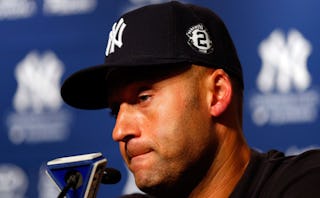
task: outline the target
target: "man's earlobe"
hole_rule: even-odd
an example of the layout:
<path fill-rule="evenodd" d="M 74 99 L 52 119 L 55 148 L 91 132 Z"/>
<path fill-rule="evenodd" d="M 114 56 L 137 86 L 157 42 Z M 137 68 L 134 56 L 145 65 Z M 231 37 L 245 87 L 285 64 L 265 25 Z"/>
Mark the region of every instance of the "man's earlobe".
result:
<path fill-rule="evenodd" d="M 231 101 L 232 95 L 232 84 L 230 79 L 228 75 L 225 71 L 221 69 L 218 69 L 213 72 L 211 77 L 212 93 L 210 112 L 212 116 L 216 117 L 220 116 L 223 112 L 225 112 L 229 105 Z"/>

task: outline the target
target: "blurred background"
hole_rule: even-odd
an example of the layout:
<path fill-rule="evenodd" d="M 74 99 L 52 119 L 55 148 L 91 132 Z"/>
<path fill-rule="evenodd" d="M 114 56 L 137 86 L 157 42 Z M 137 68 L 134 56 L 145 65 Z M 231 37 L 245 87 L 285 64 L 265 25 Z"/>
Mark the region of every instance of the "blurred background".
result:
<path fill-rule="evenodd" d="M 65 78 L 75 71 L 88 66 L 103 63 L 105 49 L 109 33 L 113 24 L 123 12 L 148 4 L 166 2 L 162 0 L 126 0 L 116 1 L 94 0 L 0 0 L 0 155 L 0 198 L 57 198 L 58 191 L 45 173 L 46 162 L 59 157 L 96 152 L 101 152 L 108 160 L 108 166 L 120 169 L 123 179 L 116 185 L 101 185 L 98 197 L 116 197 L 122 194 L 138 191 L 119 154 L 117 144 L 112 141 L 111 134 L 114 121 L 107 110 L 90 111 L 78 110 L 64 104 L 59 94 L 61 84 Z M 289 155 L 320 147 L 320 27 L 319 23 L 320 13 L 320 2 L 316 0 L 271 0 L 267 1 L 231 0 L 192 0 L 186 1 L 207 7 L 215 11 L 225 22 L 235 43 L 243 67 L 245 79 L 244 130 L 248 142 L 253 148 L 263 151 L 278 149 Z"/>

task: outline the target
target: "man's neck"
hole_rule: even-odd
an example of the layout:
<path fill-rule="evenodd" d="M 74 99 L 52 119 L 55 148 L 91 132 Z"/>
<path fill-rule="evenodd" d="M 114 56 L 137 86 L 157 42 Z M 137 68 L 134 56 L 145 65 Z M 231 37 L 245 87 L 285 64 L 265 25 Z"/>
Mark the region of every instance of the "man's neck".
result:
<path fill-rule="evenodd" d="M 208 198 L 212 197 L 217 198 L 225 198 L 229 197 L 232 192 L 242 176 L 250 160 L 250 149 L 243 139 L 239 133 L 234 131 L 232 132 L 229 131 L 227 137 L 224 137 L 224 140 L 220 147 L 218 151 L 215 159 L 213 163 L 208 171 L 206 176 L 196 188 L 192 192 L 188 198 Z"/>

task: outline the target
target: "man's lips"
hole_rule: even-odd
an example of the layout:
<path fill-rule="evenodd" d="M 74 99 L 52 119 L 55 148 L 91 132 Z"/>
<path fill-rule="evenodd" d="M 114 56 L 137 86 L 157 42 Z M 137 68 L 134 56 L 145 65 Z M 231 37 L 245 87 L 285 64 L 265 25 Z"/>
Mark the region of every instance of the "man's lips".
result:
<path fill-rule="evenodd" d="M 152 149 L 145 144 L 132 141 L 128 141 L 126 145 L 126 153 L 129 160 L 130 160 L 135 157 L 143 155 L 152 151 Z"/>

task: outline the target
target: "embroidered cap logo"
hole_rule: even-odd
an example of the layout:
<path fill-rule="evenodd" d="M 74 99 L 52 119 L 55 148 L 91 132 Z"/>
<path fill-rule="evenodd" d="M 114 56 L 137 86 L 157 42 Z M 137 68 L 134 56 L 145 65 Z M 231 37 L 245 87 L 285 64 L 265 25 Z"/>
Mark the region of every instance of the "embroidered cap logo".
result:
<path fill-rule="evenodd" d="M 122 39 L 123 32 L 126 26 L 126 25 L 123 18 L 121 18 L 118 23 L 114 23 L 114 24 L 111 31 L 110 30 L 109 37 L 107 47 L 105 53 L 106 57 L 107 56 L 115 51 L 115 46 L 117 46 L 119 48 L 121 48 L 123 44 Z"/>
<path fill-rule="evenodd" d="M 189 38 L 188 43 L 192 48 L 198 52 L 202 53 L 207 54 L 211 53 L 213 50 L 213 46 L 212 41 L 209 35 L 208 31 L 203 24 L 200 24 L 190 27 L 186 34 Z"/>

